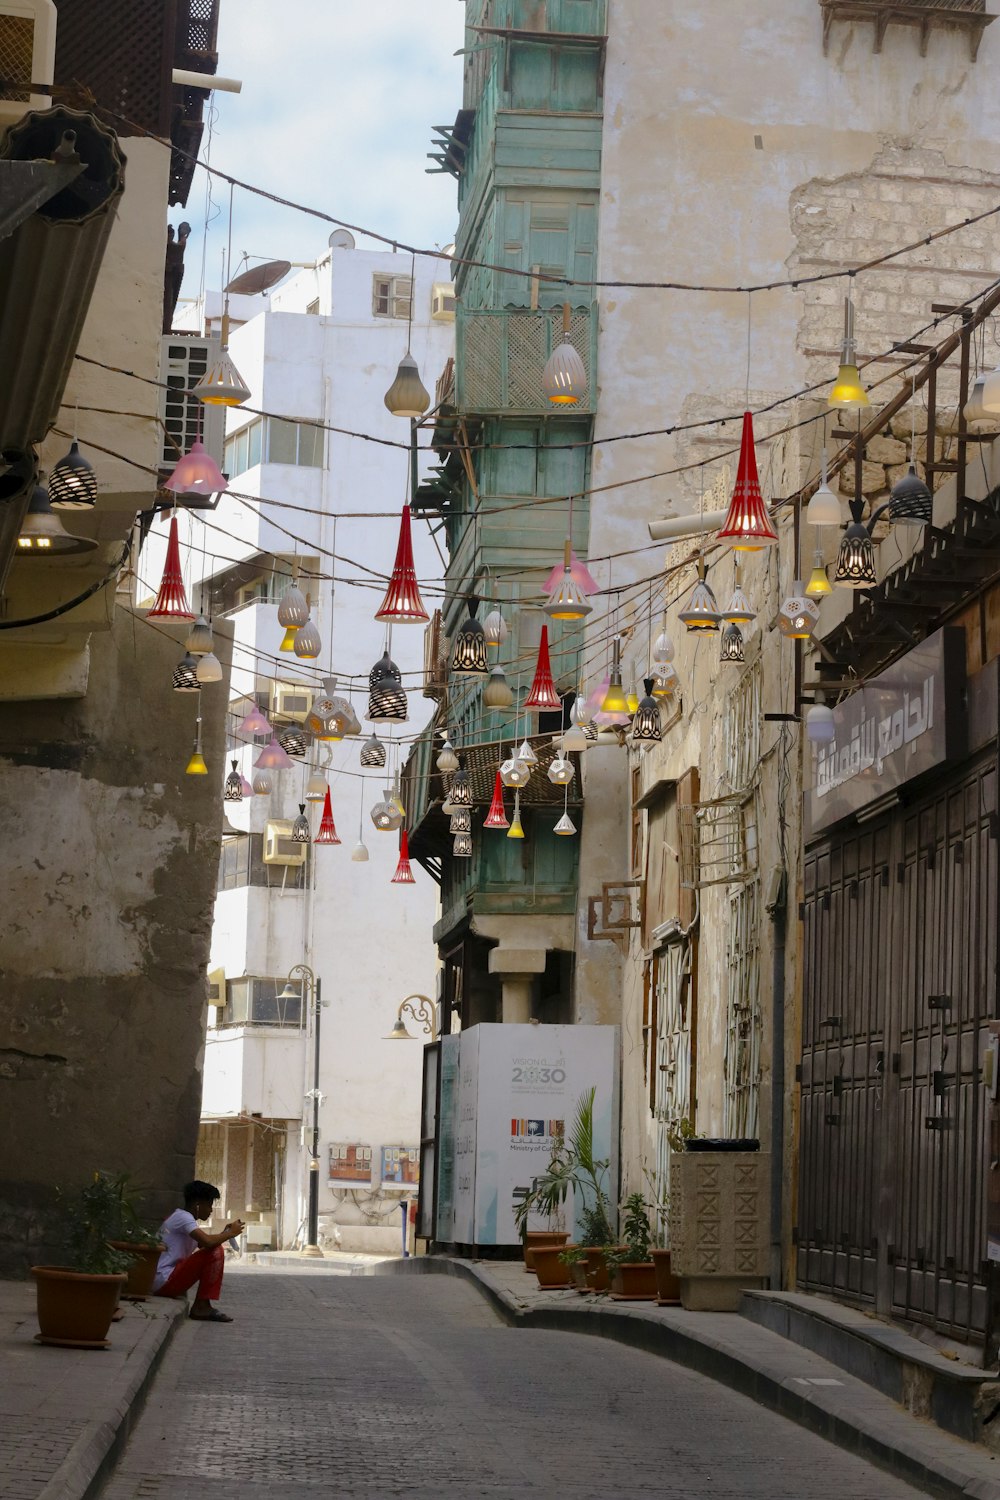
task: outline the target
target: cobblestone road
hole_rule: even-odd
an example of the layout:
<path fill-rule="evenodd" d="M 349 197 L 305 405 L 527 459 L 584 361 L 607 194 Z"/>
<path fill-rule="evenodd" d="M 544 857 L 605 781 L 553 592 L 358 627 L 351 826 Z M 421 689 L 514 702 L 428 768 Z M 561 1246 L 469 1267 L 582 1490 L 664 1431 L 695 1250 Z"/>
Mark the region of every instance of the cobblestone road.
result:
<path fill-rule="evenodd" d="M 228 1326 L 182 1324 L 155 1380 L 151 1397 L 101 1500 L 317 1500 L 320 1495 L 351 1500 L 464 1500 L 536 1497 L 541 1500 L 812 1500 L 907 1500 L 918 1492 L 720 1386 L 656 1357 L 592 1337 L 506 1327 L 473 1288 L 451 1277 L 360 1277 L 247 1271 L 228 1275 L 223 1304 L 239 1320 Z"/>

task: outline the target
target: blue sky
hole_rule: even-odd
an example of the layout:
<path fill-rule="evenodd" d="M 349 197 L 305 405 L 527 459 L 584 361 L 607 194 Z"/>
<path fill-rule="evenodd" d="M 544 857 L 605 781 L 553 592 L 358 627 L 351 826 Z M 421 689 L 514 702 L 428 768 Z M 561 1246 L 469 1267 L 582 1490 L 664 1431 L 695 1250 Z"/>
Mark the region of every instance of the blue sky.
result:
<path fill-rule="evenodd" d="M 229 0 L 221 0 L 218 73 L 243 80 L 242 94 L 213 94 L 217 115 L 211 148 L 211 164 L 238 177 L 347 220 L 414 243 L 441 246 L 452 240 L 457 220 L 455 181 L 450 175 L 426 175 L 433 126 L 452 122 L 461 103 L 462 57 L 464 4 L 457 0 Z M 256 257 L 311 261 L 325 249 L 331 225 L 237 190 L 234 199 L 233 270 L 244 251 Z M 198 172 L 185 210 L 171 210 L 172 223 L 186 218 L 193 226 L 182 296 L 195 296 L 199 288 L 205 215 L 205 173 Z M 209 288 L 220 286 L 228 207 L 228 187 L 214 180 L 215 206 L 207 240 L 206 281 Z"/>

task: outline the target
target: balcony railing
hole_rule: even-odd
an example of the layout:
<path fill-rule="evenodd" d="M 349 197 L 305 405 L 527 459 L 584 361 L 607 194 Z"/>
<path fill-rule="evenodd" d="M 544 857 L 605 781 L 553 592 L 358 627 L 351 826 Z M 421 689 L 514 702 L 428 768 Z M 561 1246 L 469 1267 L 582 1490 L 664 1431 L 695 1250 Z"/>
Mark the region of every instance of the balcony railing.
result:
<path fill-rule="evenodd" d="M 458 306 L 456 333 L 456 406 L 461 415 L 553 415 L 555 411 L 546 398 L 542 385 L 543 367 L 562 337 L 562 317 L 557 311 L 516 308 L 494 309 L 468 309 Z M 595 409 L 597 362 L 597 305 L 572 309 L 569 340 L 582 358 L 587 374 L 587 393 L 578 405 L 565 409 L 566 415 L 591 414 Z"/>

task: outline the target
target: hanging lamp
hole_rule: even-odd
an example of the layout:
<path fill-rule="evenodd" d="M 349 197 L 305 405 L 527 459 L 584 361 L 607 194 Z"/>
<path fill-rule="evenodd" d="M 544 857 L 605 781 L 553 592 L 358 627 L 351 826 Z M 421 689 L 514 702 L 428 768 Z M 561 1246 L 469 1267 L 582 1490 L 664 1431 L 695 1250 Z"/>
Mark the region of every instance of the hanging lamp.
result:
<path fill-rule="evenodd" d="M 519 758 L 516 754 L 512 754 L 510 758 L 501 762 L 499 773 L 504 786 L 514 789 L 518 789 L 527 785 L 530 779 L 531 767 Z"/>
<path fill-rule="evenodd" d="M 859 589 L 871 587 L 877 583 L 877 576 L 873 543 L 866 527 L 856 518 L 846 528 L 840 545 L 834 578 L 835 585 Z"/>
<path fill-rule="evenodd" d="M 443 774 L 451 774 L 459 768 L 459 759 L 449 738 L 446 738 L 436 761 L 437 769 Z"/>
<path fill-rule="evenodd" d="M 69 533 L 51 507 L 47 489 L 40 483 L 35 486 L 17 538 L 17 555 L 30 557 L 67 556 L 82 554 L 97 549 L 97 540 Z"/>
<path fill-rule="evenodd" d="M 193 751 L 187 764 L 185 775 L 207 775 L 208 772 L 202 749 L 202 720 L 199 700 L 199 705 L 196 720 L 196 733 Z"/>
<path fill-rule="evenodd" d="M 653 679 L 652 696 L 658 699 L 669 700 L 675 696 L 680 686 L 679 675 L 672 664 L 667 664 L 662 671 L 654 675 Z"/>
<path fill-rule="evenodd" d="M 351 856 L 351 862 L 363 863 L 369 861 L 369 852 L 363 838 L 363 822 L 364 810 L 362 797 L 359 801 L 359 818 L 358 839 L 352 851 Z"/>
<path fill-rule="evenodd" d="M 287 769 L 293 765 L 293 761 L 282 747 L 277 737 L 272 736 L 271 740 L 260 751 L 257 758 L 254 762 L 254 769 L 267 770 Z"/>
<path fill-rule="evenodd" d="M 405 723 L 407 719 L 407 698 L 402 686 L 400 671 L 386 651 L 369 673 L 369 698 L 366 718 L 371 722 Z"/>
<path fill-rule="evenodd" d="M 534 770 L 539 764 L 537 755 L 530 743 L 527 737 L 525 737 L 516 753 L 516 757 L 519 762 L 530 770 Z"/>
<path fill-rule="evenodd" d="M 253 784 L 245 775 L 240 775 L 243 797 L 245 799 L 255 795 Z"/>
<path fill-rule="evenodd" d="M 381 832 L 394 831 L 400 827 L 403 821 L 403 815 L 397 806 L 393 794 L 393 786 L 385 786 L 383 798 L 372 807 L 370 814 L 371 819 L 375 827 Z"/>
<path fill-rule="evenodd" d="M 575 773 L 573 764 L 560 753 L 550 764 L 547 771 L 547 776 L 552 785 L 567 786 L 572 782 Z"/>
<path fill-rule="evenodd" d="M 457 808 L 450 814 L 449 831 L 452 835 L 459 833 L 472 833 L 472 817 L 470 808 Z"/>
<path fill-rule="evenodd" d="M 453 856 L 459 858 L 471 858 L 473 851 L 473 842 L 471 834 L 458 834 L 454 836 L 453 845 Z"/>
<path fill-rule="evenodd" d="M 310 614 L 308 601 L 294 580 L 284 591 L 277 607 L 277 620 L 280 625 L 297 629 L 307 622 Z"/>
<path fill-rule="evenodd" d="M 503 783 L 498 769 L 496 774 L 492 801 L 483 825 L 486 829 L 506 829 L 510 826 L 506 817 L 503 799 Z"/>
<path fill-rule="evenodd" d="M 508 635 L 508 627 L 499 609 L 494 609 L 488 614 L 483 622 L 483 626 L 487 645 L 494 647 L 502 646 Z"/>
<path fill-rule="evenodd" d="M 279 646 L 279 652 L 294 652 L 295 637 L 299 627 L 295 626 L 288 626 L 285 630 Z"/>
<path fill-rule="evenodd" d="M 639 702 L 632 721 L 631 734 L 633 743 L 652 743 L 661 741 L 661 717 L 659 703 L 656 698 L 652 696 L 653 678 L 645 678 L 644 683 L 644 696 Z"/>
<path fill-rule="evenodd" d="M 963 411 L 963 418 L 966 424 L 988 420 L 995 420 L 1000 411 L 1000 403 L 996 411 L 991 411 L 986 408 L 983 397 L 988 376 L 986 372 L 980 372 L 977 376 Z M 999 372 L 993 371 L 994 376 Z M 997 396 L 1000 398 L 1000 389 Z"/>
<path fill-rule="evenodd" d="M 811 638 L 820 616 L 820 610 L 818 604 L 806 594 L 803 580 L 794 580 L 789 596 L 783 600 L 776 617 L 776 622 L 779 633 L 786 639 L 799 640 L 807 640 Z"/>
<path fill-rule="evenodd" d="M 211 626 L 207 618 L 202 614 L 197 617 L 184 643 L 186 651 L 194 655 L 200 655 L 214 652 L 214 639 Z"/>
<path fill-rule="evenodd" d="M 579 753 L 585 751 L 590 743 L 586 730 L 583 725 L 572 723 L 564 732 L 559 741 L 559 746 L 563 756 L 571 752 Z"/>
<path fill-rule="evenodd" d="M 197 675 L 198 659 L 187 652 L 174 669 L 172 682 L 174 691 L 187 693 L 200 691 L 200 686 Z"/>
<path fill-rule="evenodd" d="M 230 356 L 227 345 L 228 329 L 228 313 L 223 316 L 223 333 L 221 347 L 213 360 L 195 386 L 188 393 L 206 405 L 235 408 L 249 400 L 251 393 Z"/>
<path fill-rule="evenodd" d="M 620 638 L 616 635 L 612 644 L 613 650 L 612 668 L 607 688 L 600 706 L 600 714 L 629 715 L 628 700 L 623 688 L 620 657 Z"/>
<path fill-rule="evenodd" d="M 577 830 L 568 813 L 568 785 L 564 793 L 564 812 L 554 826 L 553 831 L 557 836 L 572 836 L 576 834 Z"/>
<path fill-rule="evenodd" d="M 226 779 L 224 789 L 224 801 L 238 803 L 243 801 L 244 795 L 243 779 L 238 770 L 238 759 L 231 759 L 231 765 L 232 769 Z"/>
<path fill-rule="evenodd" d="M 170 520 L 164 570 L 156 600 L 147 613 L 147 619 L 160 618 L 195 619 L 186 598 L 180 559 L 177 515 L 173 514 Z"/>
<path fill-rule="evenodd" d="M 74 437 L 67 454 L 53 466 L 48 478 L 48 491 L 52 510 L 90 510 L 96 505 L 98 487 L 96 474 L 91 464 L 80 452 L 78 444 Z"/>
<path fill-rule="evenodd" d="M 838 376 L 827 402 L 832 407 L 845 411 L 856 411 L 869 405 L 869 398 L 862 383 L 857 363 L 854 322 L 854 308 L 852 296 L 848 294 L 845 298 L 844 315 L 844 331 Z"/>
<path fill-rule="evenodd" d="M 302 728 L 293 725 L 281 728 L 277 734 L 277 741 L 281 748 L 288 756 L 300 759 L 306 755 L 309 741 L 306 731 Z"/>
<path fill-rule="evenodd" d="M 571 552 L 571 540 L 567 538 L 564 547 L 564 557 L 563 572 L 555 587 L 550 591 L 543 609 L 550 618 L 567 621 L 576 621 L 584 618 L 592 612 L 593 607 L 572 575 Z"/>
<path fill-rule="evenodd" d="M 654 641 L 651 654 L 653 663 L 657 665 L 666 665 L 673 661 L 675 653 L 675 647 L 665 627 Z"/>
<path fill-rule="evenodd" d="M 740 626 L 731 620 L 722 631 L 720 643 L 720 661 L 724 663 L 741 663 L 745 662 L 744 639 Z"/>
<path fill-rule="evenodd" d="M 562 310 L 562 338 L 545 364 L 542 377 L 542 388 L 550 404 L 558 408 L 577 406 L 587 393 L 587 374 L 582 358 L 570 341 L 571 308 L 569 303 L 564 303 Z"/>
<path fill-rule="evenodd" d="M 326 794 L 329 789 L 325 776 L 318 767 L 313 769 L 308 781 L 304 795 L 307 803 L 318 802 L 324 802 Z"/>
<path fill-rule="evenodd" d="M 472 784 L 468 774 L 460 760 L 460 764 L 450 784 L 448 796 L 453 807 L 471 807 L 474 801 Z"/>
<path fill-rule="evenodd" d="M 825 703 L 816 702 L 807 709 L 805 720 L 807 738 L 814 743 L 827 743 L 834 739 L 836 734 L 835 721 L 833 712 Z"/>
<path fill-rule="evenodd" d="M 306 803 L 298 804 L 299 811 L 297 817 L 292 821 L 291 838 L 295 843 L 307 844 L 311 842 L 311 831 L 305 810 Z"/>
<path fill-rule="evenodd" d="M 394 565 L 383 601 L 375 615 L 377 620 L 395 623 L 426 623 L 430 618 L 422 602 L 416 577 L 411 534 L 411 511 L 409 505 L 403 505 L 400 529 Z"/>
<path fill-rule="evenodd" d="M 209 495 L 226 491 L 227 481 L 215 460 L 207 453 L 200 438 L 193 442 L 190 451 L 182 457 L 162 486 L 164 490 L 177 494 L 191 493 Z"/>
<path fill-rule="evenodd" d="M 505 709 L 511 707 L 514 701 L 513 692 L 501 667 L 497 664 L 492 670 L 483 695 L 483 701 L 485 706 L 496 709 Z"/>
<path fill-rule="evenodd" d="M 325 845 L 339 845 L 341 841 L 336 830 L 333 813 L 330 788 L 326 785 L 320 825 L 314 843 Z"/>
<path fill-rule="evenodd" d="M 310 619 L 295 631 L 292 648 L 297 658 L 305 660 L 314 660 L 320 656 L 322 649 L 322 641 L 317 627 L 314 621 Z"/>
<path fill-rule="evenodd" d="M 717 540 L 731 545 L 736 550 L 755 551 L 777 543 L 778 536 L 771 521 L 761 493 L 755 453 L 752 414 L 747 410 L 743 417 L 743 426 L 737 474 L 733 494 L 724 524 L 717 534 Z"/>
<path fill-rule="evenodd" d="M 598 583 L 585 565 L 571 548 L 569 554 L 571 575 L 575 584 L 581 593 L 588 597 L 598 591 Z M 541 592 L 546 595 L 551 594 L 564 577 L 565 566 L 562 560 L 552 568 L 543 583 Z"/>
<path fill-rule="evenodd" d="M 933 500 L 932 494 L 926 483 L 917 474 L 912 456 L 906 475 L 901 477 L 891 489 L 888 504 L 888 518 L 893 523 L 921 525 L 929 524 L 932 518 Z"/>
<path fill-rule="evenodd" d="M 361 748 L 360 757 L 361 766 L 367 768 L 380 768 L 386 765 L 386 747 L 373 732 Z"/>
<path fill-rule="evenodd" d="M 484 626 L 476 618 L 479 601 L 475 595 L 468 598 L 468 617 L 456 635 L 453 648 L 451 667 L 453 673 L 466 675 L 485 676 L 489 673 Z"/>
<path fill-rule="evenodd" d="M 740 567 L 737 562 L 735 569 L 734 588 L 728 607 L 721 612 L 721 620 L 741 627 L 752 623 L 755 617 L 755 612 L 742 588 Z"/>
<path fill-rule="evenodd" d="M 211 684 L 222 680 L 224 675 L 221 663 L 214 652 L 208 651 L 197 658 L 196 674 L 199 684 Z"/>
<path fill-rule="evenodd" d="M 252 785 L 254 795 L 261 796 L 265 796 L 270 794 L 273 788 L 273 781 L 269 772 L 262 770 L 256 772 L 253 778 Z"/>
<path fill-rule="evenodd" d="M 842 523 L 842 509 L 840 500 L 827 483 L 827 451 L 824 445 L 821 457 L 821 482 L 807 504 L 805 518 L 808 524 L 814 527 L 839 527 Z"/>
<path fill-rule="evenodd" d="M 400 362 L 395 379 L 384 396 L 384 404 L 392 415 L 417 420 L 429 409 L 431 397 L 421 382 L 418 366 L 408 349 Z"/>
<path fill-rule="evenodd" d="M 698 578 L 685 609 L 679 612 L 678 617 L 690 633 L 705 633 L 718 631 L 722 617 L 714 594 L 706 580 L 706 569 L 703 557 L 698 560 Z"/>
<path fill-rule="evenodd" d="M 273 732 L 272 726 L 257 704 L 255 704 L 237 727 L 236 732 L 237 736 L 247 739 L 262 735 L 272 736 Z"/>
<path fill-rule="evenodd" d="M 399 857 L 396 870 L 389 883 L 398 884 L 414 884 L 415 880 L 410 863 L 408 847 L 408 833 L 404 827 L 400 834 Z"/>
<path fill-rule="evenodd" d="M 562 701 L 555 687 L 551 670 L 548 639 L 548 626 L 543 624 L 541 631 L 535 673 L 529 692 L 524 702 L 524 708 L 539 711 L 547 711 L 562 710 Z"/>
<path fill-rule="evenodd" d="M 524 840 L 525 836 L 520 814 L 519 791 L 515 791 L 515 797 L 513 814 L 507 834 L 507 838 Z"/>

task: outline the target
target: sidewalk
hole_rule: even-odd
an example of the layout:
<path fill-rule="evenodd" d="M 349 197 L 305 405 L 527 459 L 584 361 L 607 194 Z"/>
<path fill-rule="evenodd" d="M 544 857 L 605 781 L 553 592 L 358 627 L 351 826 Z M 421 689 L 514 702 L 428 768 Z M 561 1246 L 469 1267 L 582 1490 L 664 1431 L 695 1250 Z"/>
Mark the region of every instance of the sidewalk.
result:
<path fill-rule="evenodd" d="M 737 1391 L 845 1449 L 863 1457 L 929 1494 L 971 1500 L 1000 1500 L 1000 1461 L 981 1445 L 969 1443 L 908 1412 L 880 1392 L 807 1349 L 735 1313 L 694 1312 L 647 1303 L 617 1303 L 605 1297 L 582 1296 L 573 1291 L 542 1291 L 520 1262 L 475 1262 L 440 1256 L 384 1262 L 374 1274 L 445 1274 L 471 1279 L 504 1319 L 512 1325 L 588 1334 L 612 1339 L 677 1362 Z"/>

